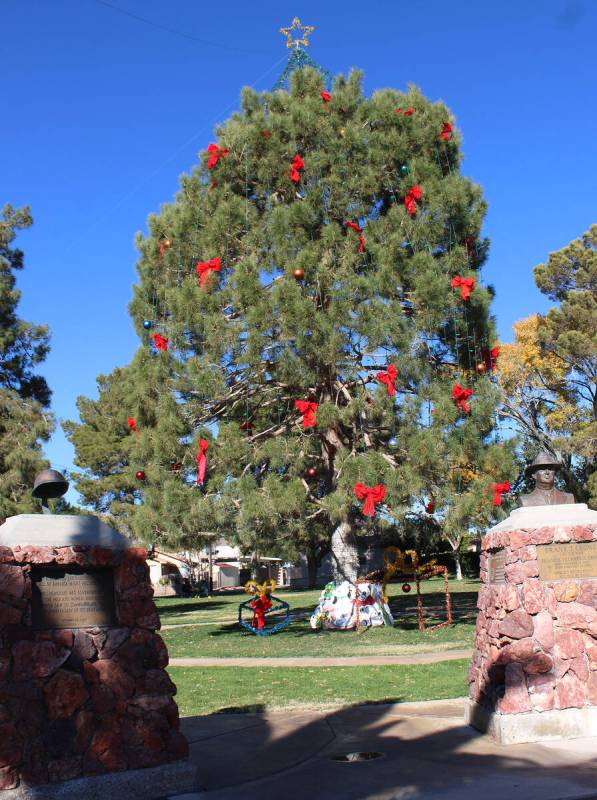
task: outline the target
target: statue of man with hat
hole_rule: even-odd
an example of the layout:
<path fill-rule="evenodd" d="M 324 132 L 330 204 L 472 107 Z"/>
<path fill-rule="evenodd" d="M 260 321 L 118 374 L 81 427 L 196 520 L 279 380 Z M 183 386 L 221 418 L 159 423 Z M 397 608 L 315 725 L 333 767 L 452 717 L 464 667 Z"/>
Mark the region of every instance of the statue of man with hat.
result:
<path fill-rule="evenodd" d="M 520 505 L 524 507 L 531 506 L 548 505 L 571 504 L 576 502 L 572 493 L 562 492 L 555 488 L 555 474 L 563 466 L 554 456 L 543 449 L 526 469 L 526 475 L 532 475 L 535 481 L 535 487 L 533 491 L 525 495 L 521 495 L 519 499 Z"/>

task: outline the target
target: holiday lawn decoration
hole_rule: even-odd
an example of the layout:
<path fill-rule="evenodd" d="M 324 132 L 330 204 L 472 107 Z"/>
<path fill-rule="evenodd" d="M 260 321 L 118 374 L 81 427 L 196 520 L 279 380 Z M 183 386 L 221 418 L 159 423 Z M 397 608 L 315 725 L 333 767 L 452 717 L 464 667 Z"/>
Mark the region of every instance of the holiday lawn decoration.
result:
<path fill-rule="evenodd" d="M 290 609 L 289 604 L 273 595 L 277 583 L 271 579 L 259 584 L 255 581 L 250 581 L 245 584 L 245 591 L 252 595 L 252 599 L 245 601 L 239 605 L 238 622 L 241 628 L 257 635 L 264 636 L 272 635 L 286 628 L 290 623 Z M 277 612 L 284 610 L 284 618 L 270 627 L 266 627 L 266 614 L 278 616 Z M 243 611 L 248 610 L 253 611 L 251 621 L 247 622 L 243 617 Z"/>
<path fill-rule="evenodd" d="M 354 584 L 348 581 L 328 583 L 323 590 L 318 603 L 310 618 L 311 629 L 342 630 L 354 630 L 360 632 L 370 627 L 387 626 L 391 627 L 395 624 L 384 594 L 382 584 L 377 580 L 370 580 L 366 577 L 357 580 Z"/>

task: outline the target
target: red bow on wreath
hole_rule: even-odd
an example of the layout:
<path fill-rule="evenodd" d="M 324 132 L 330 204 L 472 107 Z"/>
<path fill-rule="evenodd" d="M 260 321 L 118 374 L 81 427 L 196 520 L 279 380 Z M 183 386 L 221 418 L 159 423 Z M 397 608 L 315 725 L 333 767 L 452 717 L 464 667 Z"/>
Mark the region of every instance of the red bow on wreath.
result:
<path fill-rule="evenodd" d="M 220 258 L 216 257 L 206 262 L 198 262 L 196 268 L 197 274 L 200 278 L 200 287 L 203 289 L 211 271 L 219 273 L 221 269 L 221 265 Z"/>
<path fill-rule="evenodd" d="M 290 173 L 289 177 L 294 183 L 298 183 L 302 177 L 300 173 L 304 168 L 304 163 L 301 157 L 297 154 L 295 156 L 291 165 Z"/>
<path fill-rule="evenodd" d="M 199 451 L 196 457 L 198 467 L 196 481 L 196 485 L 200 485 L 204 483 L 207 465 L 206 454 L 209 447 L 209 443 L 205 439 L 201 439 L 199 443 Z"/>
<path fill-rule="evenodd" d="M 310 401 L 298 400 L 294 402 L 296 408 L 303 416 L 303 430 L 316 425 L 316 414 L 318 406 L 318 403 Z"/>
<path fill-rule="evenodd" d="M 163 337 L 158 333 L 154 333 L 152 338 L 156 347 L 158 351 L 168 351 L 168 344 L 169 340 L 168 337 Z"/>
<path fill-rule="evenodd" d="M 207 165 L 208 170 L 210 170 L 218 163 L 219 159 L 224 157 L 229 154 L 229 149 L 225 148 L 221 148 L 215 144 L 210 143 L 207 149 L 207 153 L 211 155 L 208 160 Z"/>
<path fill-rule="evenodd" d="M 362 228 L 355 222 L 349 220 L 345 220 L 344 223 L 345 227 L 349 228 L 359 234 L 359 252 L 363 253 L 366 242 L 365 238 L 362 234 Z"/>
<path fill-rule="evenodd" d="M 265 623 L 265 614 L 273 605 L 269 598 L 265 595 L 263 595 L 250 601 L 249 606 L 254 612 L 252 622 L 252 626 L 257 628 L 259 630 L 263 630 Z"/>
<path fill-rule="evenodd" d="M 319 92 L 326 108 L 328 107 L 328 104 L 332 98 L 331 94 L 325 91 Z"/>
<path fill-rule="evenodd" d="M 474 392 L 470 389 L 466 389 L 457 384 L 454 384 L 452 392 L 452 397 L 456 402 L 457 408 L 468 414 L 471 410 L 466 401 Z"/>
<path fill-rule="evenodd" d="M 447 141 L 451 138 L 452 132 L 452 127 L 450 123 L 444 122 L 442 125 L 441 134 L 441 138 Z"/>
<path fill-rule="evenodd" d="M 389 396 L 395 396 L 395 383 L 397 376 L 397 371 L 395 367 L 390 363 L 386 372 L 381 371 L 376 374 L 380 382 L 384 383 L 387 387 L 387 391 Z"/>
<path fill-rule="evenodd" d="M 451 279 L 451 287 L 454 288 L 460 287 L 461 291 L 461 296 L 464 301 L 468 300 L 475 285 L 475 278 L 464 278 L 460 276 L 457 276 Z"/>
<path fill-rule="evenodd" d="M 482 356 L 483 362 L 487 370 L 492 371 L 496 369 L 497 365 L 497 359 L 501 349 L 497 346 L 489 350 L 485 348 L 482 352 Z"/>
<path fill-rule="evenodd" d="M 375 513 L 375 503 L 381 502 L 386 497 L 386 489 L 385 485 L 379 484 L 372 487 L 368 487 L 358 481 L 354 486 L 354 492 L 359 500 L 364 500 L 365 502 L 362 510 L 364 515 L 372 517 Z"/>
<path fill-rule="evenodd" d="M 493 505 L 496 507 L 501 506 L 502 500 L 502 494 L 509 492 L 511 488 L 509 482 L 505 482 L 498 484 L 494 485 L 493 490 L 494 488 Z"/>
<path fill-rule="evenodd" d="M 419 185 L 415 185 L 408 191 L 404 199 L 404 203 L 407 213 L 412 216 L 416 215 L 417 211 L 416 201 L 422 199 L 422 193 Z"/>
<path fill-rule="evenodd" d="M 414 114 L 416 110 L 413 108 L 402 109 L 400 108 L 396 108 L 394 112 L 405 116 L 410 116 Z"/>

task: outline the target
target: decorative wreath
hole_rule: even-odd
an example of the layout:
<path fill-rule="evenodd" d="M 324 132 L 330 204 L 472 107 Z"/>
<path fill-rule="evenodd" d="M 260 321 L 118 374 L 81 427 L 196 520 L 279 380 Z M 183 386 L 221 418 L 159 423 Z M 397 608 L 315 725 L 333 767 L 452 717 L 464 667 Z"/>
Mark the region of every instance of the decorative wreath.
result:
<path fill-rule="evenodd" d="M 251 580 L 245 584 L 245 591 L 252 595 L 251 599 L 245 601 L 239 605 L 238 623 L 240 627 L 257 635 L 262 636 L 272 635 L 286 628 L 290 622 L 290 609 L 289 604 L 273 595 L 277 583 L 271 579 L 261 584 Z M 275 613 L 282 610 L 286 611 L 284 619 L 270 627 L 266 627 L 266 615 Z M 250 622 L 243 618 L 243 610 L 252 610 L 252 618 Z"/>

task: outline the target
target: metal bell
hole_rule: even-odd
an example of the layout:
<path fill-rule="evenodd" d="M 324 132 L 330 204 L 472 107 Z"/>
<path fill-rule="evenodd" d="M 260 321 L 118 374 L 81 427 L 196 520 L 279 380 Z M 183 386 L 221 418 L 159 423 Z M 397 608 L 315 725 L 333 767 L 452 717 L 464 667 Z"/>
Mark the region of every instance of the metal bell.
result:
<path fill-rule="evenodd" d="M 35 477 L 32 493 L 33 496 L 42 500 L 42 504 L 49 499 L 60 497 L 65 494 L 69 487 L 69 483 L 61 473 L 52 469 L 45 469 Z"/>

